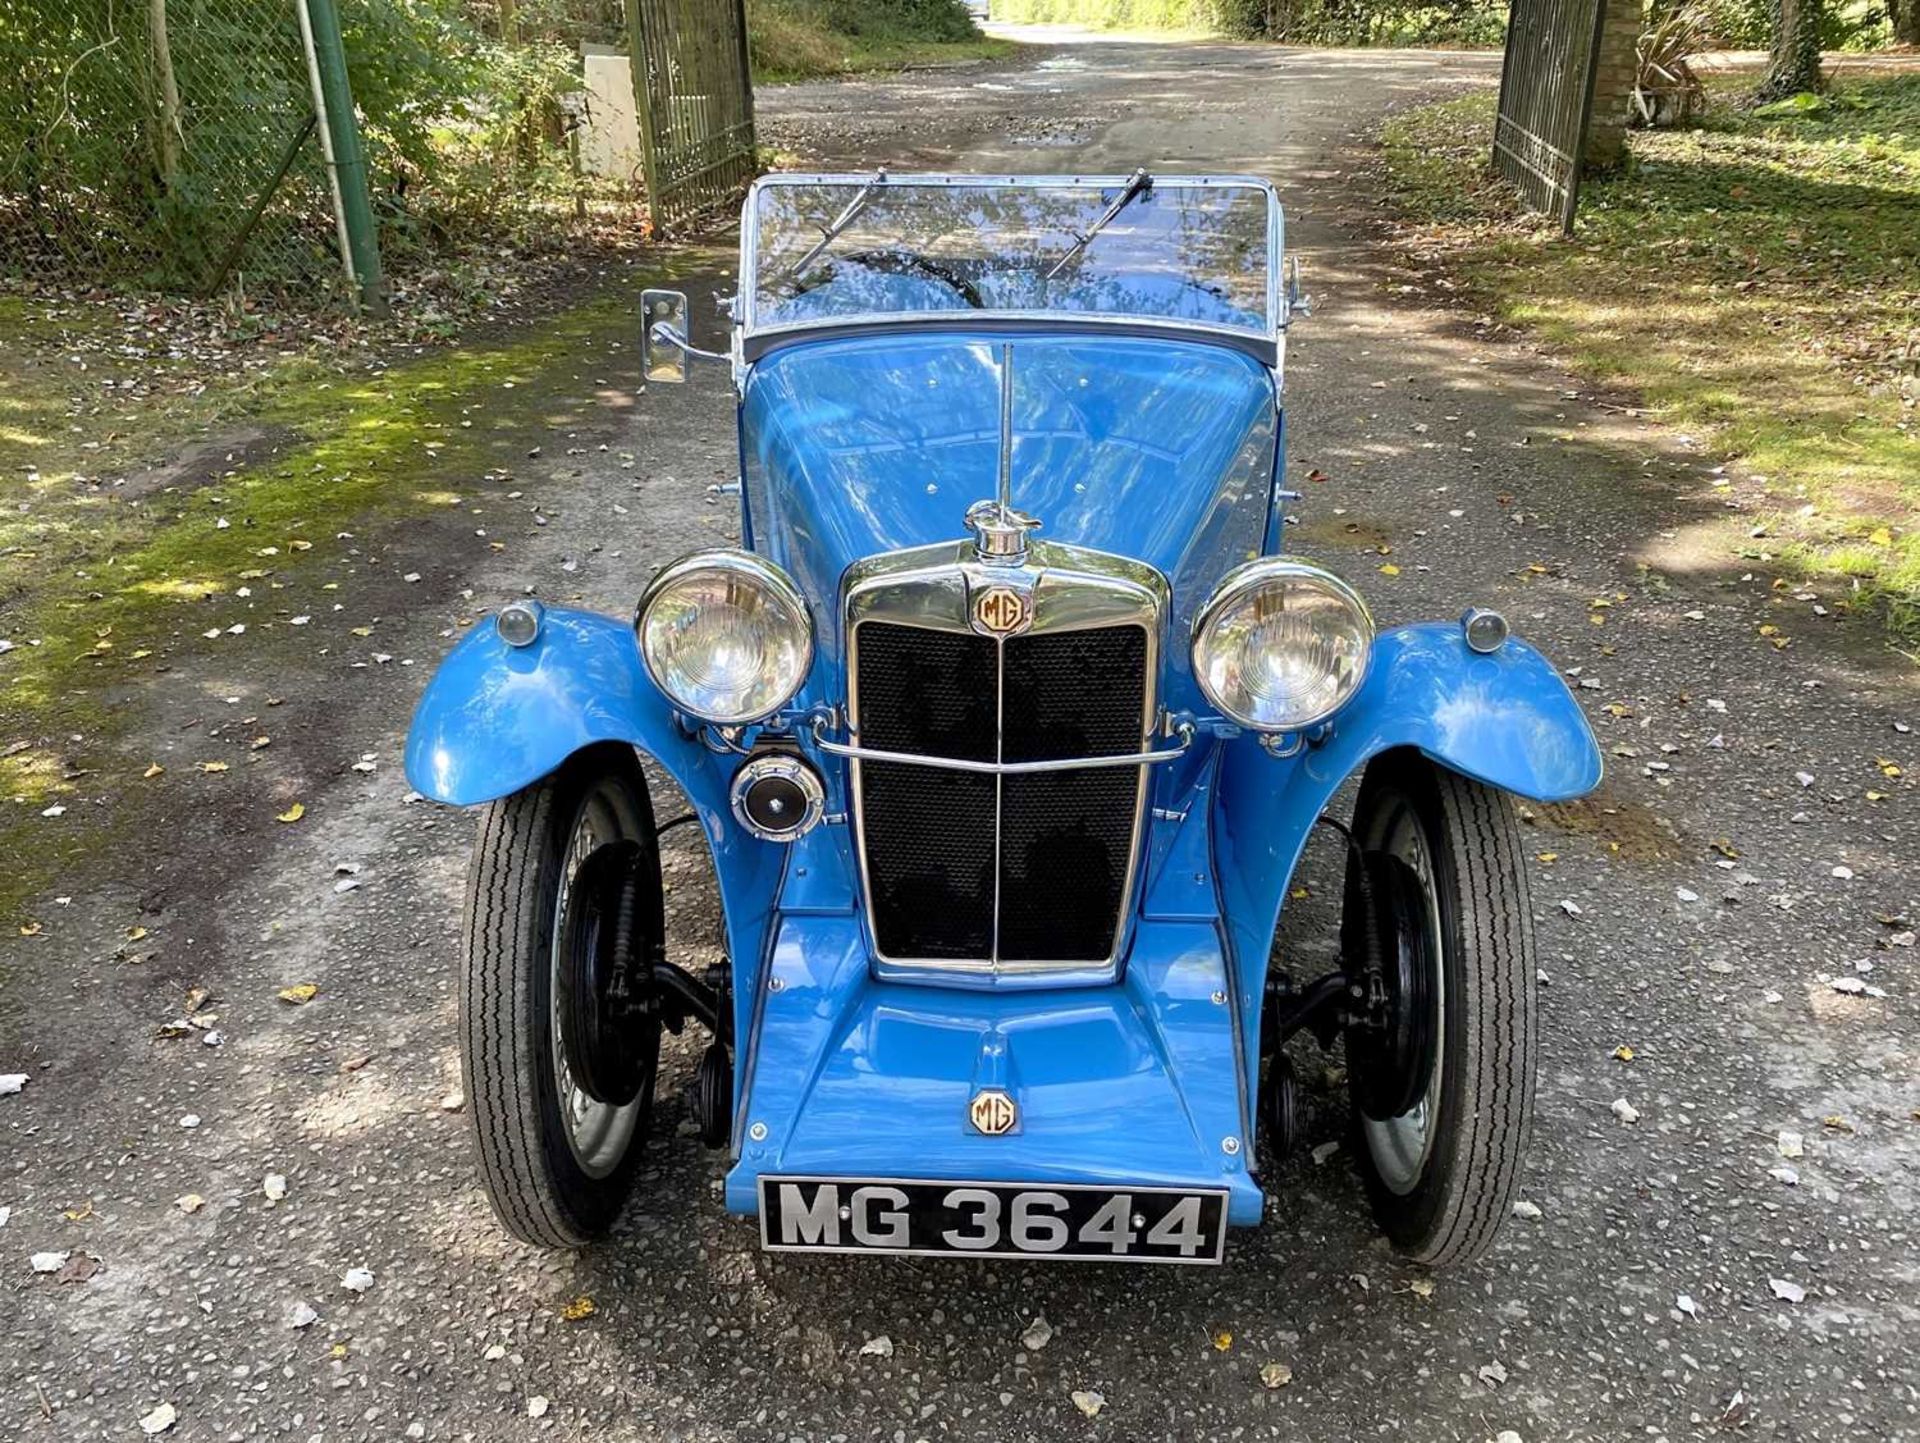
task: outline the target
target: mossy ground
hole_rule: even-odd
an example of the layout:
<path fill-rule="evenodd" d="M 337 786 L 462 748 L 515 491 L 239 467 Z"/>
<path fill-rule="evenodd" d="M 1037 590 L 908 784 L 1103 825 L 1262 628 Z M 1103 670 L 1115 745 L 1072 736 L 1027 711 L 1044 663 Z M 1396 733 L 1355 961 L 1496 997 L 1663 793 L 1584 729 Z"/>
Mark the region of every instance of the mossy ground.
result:
<path fill-rule="evenodd" d="M 1920 299 L 1920 76 L 1848 78 L 1817 104 L 1748 110 L 1731 82 L 1720 82 L 1697 128 L 1634 133 L 1627 167 L 1584 187 L 1579 222 L 1572 238 L 1518 215 L 1509 189 L 1487 173 L 1493 98 L 1485 94 L 1412 110 L 1390 120 L 1384 136 L 1387 171 L 1396 202 L 1415 227 L 1410 237 L 1503 319 L 1538 332 L 1588 376 L 1635 391 L 1661 417 L 1693 432 L 1763 480 L 1776 511 L 1758 536 L 1737 541 L 1744 559 L 1780 561 L 1804 576 L 1838 581 L 1885 620 L 1903 648 L 1920 643 Z"/>
<path fill-rule="evenodd" d="M 113 321 L 97 310 L 0 304 L 0 425 L 0 636 L 13 644 L 0 661 L 0 918 L 143 818 L 142 800 L 165 785 L 125 743 L 141 722 L 140 688 L 157 674 L 217 658 L 233 624 L 252 628 L 250 666 L 297 665 L 301 632 L 288 624 L 296 613 L 324 614 L 339 596 L 339 533 L 373 542 L 413 518 L 454 507 L 486 471 L 526 465 L 526 435 L 575 420 L 592 401 L 571 378 L 569 363 L 637 339 L 635 303 L 638 286 L 716 261 L 711 253 L 688 252 L 649 275 L 498 338 L 351 368 L 308 349 L 196 374 L 193 357 L 116 355 Z M 41 812 L 106 790 L 116 804 L 50 827 Z M 196 458 L 149 485 L 141 464 L 186 450 Z M 264 625 L 284 634 L 263 639 L 260 600 L 272 602 Z M 103 392 L 120 398 L 103 407 L 88 399 Z"/>

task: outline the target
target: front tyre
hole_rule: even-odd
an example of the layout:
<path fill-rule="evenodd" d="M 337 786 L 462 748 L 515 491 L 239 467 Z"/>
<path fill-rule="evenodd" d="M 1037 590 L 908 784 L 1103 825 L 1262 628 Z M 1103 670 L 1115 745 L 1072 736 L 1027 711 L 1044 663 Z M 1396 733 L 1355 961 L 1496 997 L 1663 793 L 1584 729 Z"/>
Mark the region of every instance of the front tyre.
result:
<path fill-rule="evenodd" d="M 610 745 L 583 750 L 548 778 L 485 808 L 469 869 L 460 1004 L 463 1074 L 484 1188 L 503 1225 L 522 1241 L 555 1248 L 580 1247 L 611 1227 L 630 1193 L 651 1107 L 661 1025 L 608 998 L 617 938 L 624 938 L 632 996 L 646 997 L 664 923 L 654 819 L 643 773 L 631 748 Z"/>
<path fill-rule="evenodd" d="M 1386 753 L 1367 768 L 1356 806 L 1352 835 L 1365 856 L 1387 1005 L 1373 1028 L 1348 1031 L 1349 1077 L 1357 1132 L 1355 1154 L 1374 1214 L 1396 1248 L 1414 1261 L 1434 1267 L 1469 1262 L 1486 1251 L 1511 1208 L 1531 1122 L 1536 1048 L 1535 953 L 1527 876 L 1514 811 L 1504 794 L 1436 766 L 1414 753 Z M 1347 957 L 1360 957 L 1358 859 L 1350 856 L 1345 920 Z"/>

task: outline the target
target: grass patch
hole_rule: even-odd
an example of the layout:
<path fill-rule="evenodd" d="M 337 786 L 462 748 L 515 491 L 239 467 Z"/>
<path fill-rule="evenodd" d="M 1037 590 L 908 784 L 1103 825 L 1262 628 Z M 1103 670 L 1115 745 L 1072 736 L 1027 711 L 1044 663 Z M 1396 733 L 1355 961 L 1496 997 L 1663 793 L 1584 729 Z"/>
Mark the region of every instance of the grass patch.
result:
<path fill-rule="evenodd" d="M 759 0 L 749 8 L 749 49 L 754 78 L 759 83 L 783 83 L 862 72 L 1001 58 L 1016 49 L 1012 43 L 987 37 L 978 30 L 960 0 Z"/>
<path fill-rule="evenodd" d="M 1459 275 L 1499 317 L 1539 332 L 1587 376 L 1636 391 L 1661 418 L 1690 430 L 1761 478 L 1777 505 L 1764 539 L 1740 542 L 1744 557 L 1779 561 L 1806 577 L 1834 580 L 1882 612 L 1902 645 L 1920 645 L 1920 415 L 1920 75 L 1841 80 L 1822 104 L 1744 110 L 1731 86 L 1715 89 L 1698 129 L 1634 134 L 1629 164 L 1616 175 L 1588 181 L 1573 238 L 1519 215 L 1510 190 L 1486 171 L 1495 98 L 1489 93 L 1415 109 L 1391 119 L 1383 136 L 1390 186 L 1424 256 Z"/>

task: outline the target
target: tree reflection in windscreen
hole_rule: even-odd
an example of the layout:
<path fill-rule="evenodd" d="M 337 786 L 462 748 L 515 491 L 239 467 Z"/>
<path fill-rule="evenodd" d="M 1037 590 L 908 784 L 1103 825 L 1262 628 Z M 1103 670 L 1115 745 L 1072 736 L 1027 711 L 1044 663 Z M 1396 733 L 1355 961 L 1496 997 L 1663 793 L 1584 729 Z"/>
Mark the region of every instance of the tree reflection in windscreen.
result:
<path fill-rule="evenodd" d="M 764 184 L 756 203 L 754 327 L 869 316 L 948 311 L 1091 313 L 1193 322 L 1261 333 L 1269 331 L 1269 195 L 1251 184 L 1202 186 L 1159 180 L 1091 241 L 1077 262 L 1050 281 L 1045 274 L 1093 224 L 1120 188 L 1053 184 L 921 184 L 906 179 L 884 182 L 827 248 L 803 268 L 795 269 L 865 182 Z"/>

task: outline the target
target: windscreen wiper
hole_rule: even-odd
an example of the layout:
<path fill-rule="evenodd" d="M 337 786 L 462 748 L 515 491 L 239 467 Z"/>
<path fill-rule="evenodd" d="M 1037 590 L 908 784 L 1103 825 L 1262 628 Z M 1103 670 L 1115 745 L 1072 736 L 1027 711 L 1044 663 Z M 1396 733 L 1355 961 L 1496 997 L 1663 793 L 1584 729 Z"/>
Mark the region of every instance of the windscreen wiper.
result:
<path fill-rule="evenodd" d="M 1046 279 L 1054 279 L 1081 257 L 1091 241 L 1134 201 L 1152 189 L 1153 177 L 1146 169 L 1140 168 L 1133 173 L 1119 195 L 1093 223 L 1085 233 L 1078 235 L 1074 246 L 1059 259 L 1046 273 Z"/>
<path fill-rule="evenodd" d="M 780 271 L 764 284 L 771 285 L 804 275 L 866 206 L 878 188 L 887 182 L 887 171 L 882 167 L 850 200 L 833 221 L 823 227 L 821 239 L 796 263 Z"/>

